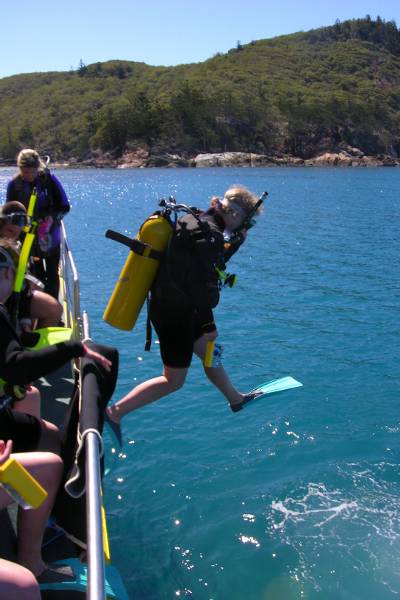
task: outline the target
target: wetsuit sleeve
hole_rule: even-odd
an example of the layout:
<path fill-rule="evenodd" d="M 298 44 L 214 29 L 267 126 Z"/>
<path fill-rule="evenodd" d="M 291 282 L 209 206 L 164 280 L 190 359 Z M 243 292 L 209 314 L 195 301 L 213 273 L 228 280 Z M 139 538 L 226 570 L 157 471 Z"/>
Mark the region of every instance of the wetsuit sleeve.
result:
<path fill-rule="evenodd" d="M 25 285 L 22 290 L 19 296 L 14 292 L 6 302 L 8 313 L 12 315 L 16 313 L 13 312 L 18 309 L 17 317 L 19 322 L 27 322 L 31 323 L 31 299 L 32 301 L 31 293 L 29 287 Z"/>
<path fill-rule="evenodd" d="M 2 309 L 0 313 L 0 377 L 11 384 L 26 384 L 50 373 L 63 365 L 73 358 L 83 356 L 84 352 L 83 346 L 80 342 L 74 341 L 64 342 L 35 351 L 28 351 L 23 349 L 16 334 L 4 313 L 6 309 Z"/>
<path fill-rule="evenodd" d="M 13 200 L 17 200 L 17 195 L 16 197 L 15 189 L 14 180 L 10 180 L 8 183 L 7 187 L 6 198 L 6 202 L 12 201 Z"/>
<path fill-rule="evenodd" d="M 228 242 L 224 244 L 224 261 L 226 262 L 239 250 L 240 246 L 244 243 L 244 238 L 240 234 L 234 242 Z"/>
<path fill-rule="evenodd" d="M 55 175 L 51 174 L 50 176 L 51 184 L 53 188 L 53 192 L 55 201 L 54 212 L 50 213 L 52 217 L 60 221 L 64 215 L 68 213 L 70 209 L 70 205 L 65 191 L 61 183 Z"/>
<path fill-rule="evenodd" d="M 20 300 L 19 301 L 18 318 L 21 322 L 21 320 L 31 320 L 30 316 L 31 308 L 31 300 L 32 298 L 29 289 L 25 287 L 21 292 Z"/>

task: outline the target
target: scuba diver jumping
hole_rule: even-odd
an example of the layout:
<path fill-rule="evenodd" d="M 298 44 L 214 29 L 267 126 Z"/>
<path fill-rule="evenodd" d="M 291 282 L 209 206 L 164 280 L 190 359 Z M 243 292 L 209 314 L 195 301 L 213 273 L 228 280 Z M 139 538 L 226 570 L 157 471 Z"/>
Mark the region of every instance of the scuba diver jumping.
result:
<path fill-rule="evenodd" d="M 165 201 L 160 202 L 170 213 L 182 208 L 187 213 L 177 219 L 174 228 L 170 223 L 165 242 L 166 249 L 160 259 L 159 266 L 150 290 L 149 317 L 158 336 L 163 367 L 162 374 L 138 385 L 125 396 L 107 409 L 106 416 L 110 426 L 116 436 L 121 440 L 120 421 L 128 413 L 178 390 L 183 386 L 194 353 L 204 362 L 207 344 L 217 339 L 218 331 L 213 312 L 219 301 L 219 292 L 223 284 L 233 285 L 236 277 L 225 273 L 225 262 L 236 252 L 246 239 L 247 230 L 254 224 L 254 217 L 260 214 L 266 193 L 258 198 L 243 186 L 235 185 L 226 191 L 222 199 L 213 197 L 209 208 L 206 212 Z M 216 366 L 203 366 L 206 376 L 228 401 L 233 413 L 238 411 L 255 396 L 240 393 L 231 382 L 220 361 Z M 113 311 L 109 302 L 104 318 Z M 119 283 L 127 280 L 121 273 Z M 121 328 L 128 328 L 114 323 L 110 323 Z M 144 258 L 134 256 L 133 260 L 139 260 Z"/>

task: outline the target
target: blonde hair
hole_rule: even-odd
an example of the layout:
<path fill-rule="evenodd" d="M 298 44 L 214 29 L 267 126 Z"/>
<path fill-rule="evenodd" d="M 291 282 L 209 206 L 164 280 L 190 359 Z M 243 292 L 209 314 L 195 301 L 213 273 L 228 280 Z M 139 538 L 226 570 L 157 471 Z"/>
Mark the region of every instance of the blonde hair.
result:
<path fill-rule="evenodd" d="M 250 212 L 258 201 L 258 197 L 250 191 L 245 187 L 238 184 L 234 184 L 224 193 L 224 198 L 228 203 L 233 202 L 243 209 L 246 213 Z M 262 212 L 262 208 L 260 205 L 257 209 L 255 214 L 258 215 Z"/>
<path fill-rule="evenodd" d="M 28 148 L 20 151 L 17 157 L 17 167 L 30 167 L 39 168 L 40 164 L 40 157 L 37 151 Z"/>
<path fill-rule="evenodd" d="M 36 150 L 28 148 L 25 148 L 18 153 L 17 160 L 17 166 L 20 168 L 26 167 L 30 168 L 31 167 L 36 168 L 42 170 L 46 168 L 50 161 L 50 157 L 44 155 L 44 161 Z"/>

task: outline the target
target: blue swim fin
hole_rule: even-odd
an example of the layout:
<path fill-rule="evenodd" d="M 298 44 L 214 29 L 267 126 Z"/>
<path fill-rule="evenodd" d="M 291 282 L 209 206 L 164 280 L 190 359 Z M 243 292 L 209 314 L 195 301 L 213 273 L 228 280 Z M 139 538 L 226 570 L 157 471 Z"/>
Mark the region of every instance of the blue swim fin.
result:
<path fill-rule="evenodd" d="M 290 376 L 287 376 L 282 378 L 277 379 L 266 382 L 257 387 L 253 389 L 250 393 L 255 393 L 260 392 L 264 395 L 271 393 L 282 391 L 289 389 L 298 387 L 302 387 L 302 383 L 301 383 Z M 262 397 L 261 396 L 256 397 Z"/>
<path fill-rule="evenodd" d="M 75 580 L 55 583 L 41 583 L 39 586 L 41 590 L 65 590 L 85 592 L 87 587 L 87 582 L 88 578 L 87 571 L 87 565 L 82 563 L 77 558 L 70 558 L 60 560 L 53 564 L 70 566 L 75 576 Z M 105 569 L 106 571 L 106 597 L 113 600 L 129 600 L 128 596 L 121 577 L 117 569 L 111 565 L 106 565 Z"/>
<path fill-rule="evenodd" d="M 292 388 L 301 387 L 302 383 L 289 376 L 288 376 L 266 382 L 255 388 L 245 395 L 242 402 L 231 406 L 231 410 L 234 412 L 238 412 L 246 405 L 260 399 L 266 395 L 276 392 L 284 391 Z"/>

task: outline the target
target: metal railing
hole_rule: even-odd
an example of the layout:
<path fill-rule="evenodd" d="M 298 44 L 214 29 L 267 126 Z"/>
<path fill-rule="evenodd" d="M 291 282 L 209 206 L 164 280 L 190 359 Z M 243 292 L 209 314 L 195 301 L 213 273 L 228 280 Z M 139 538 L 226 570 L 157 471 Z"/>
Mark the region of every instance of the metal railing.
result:
<path fill-rule="evenodd" d="M 76 335 L 82 339 L 80 301 L 80 285 L 78 273 L 72 253 L 68 243 L 64 223 L 61 222 L 60 264 L 60 292 L 63 305 L 65 325 L 73 328 Z"/>
<path fill-rule="evenodd" d="M 105 600 L 106 596 L 105 589 L 105 566 L 103 544 L 102 513 L 101 477 L 100 460 L 100 448 L 99 439 L 95 432 L 88 431 L 85 437 L 86 485 L 87 549 L 88 575 L 88 586 L 86 592 L 87 600 Z M 71 250 L 69 246 L 64 225 L 62 222 L 61 233 L 60 280 L 65 322 L 66 326 L 72 327 L 78 339 L 86 339 L 90 338 L 89 318 L 86 312 L 81 315 L 80 304 L 80 287 L 78 274 Z M 80 371 L 77 366 L 79 377 Z M 82 391 L 82 381 L 80 385 Z"/>

